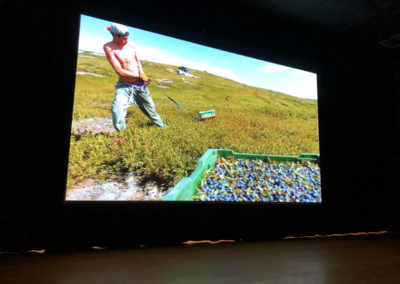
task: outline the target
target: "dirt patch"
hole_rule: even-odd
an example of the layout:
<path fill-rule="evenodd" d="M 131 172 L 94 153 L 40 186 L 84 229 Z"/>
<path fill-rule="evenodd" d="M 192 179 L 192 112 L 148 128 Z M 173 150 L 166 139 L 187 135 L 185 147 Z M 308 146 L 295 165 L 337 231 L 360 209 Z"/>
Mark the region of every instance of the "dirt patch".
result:
<path fill-rule="evenodd" d="M 100 184 L 96 179 L 88 179 L 68 189 L 66 195 L 66 200 L 71 201 L 148 201 L 160 201 L 169 192 L 164 190 L 154 181 L 148 181 L 143 184 L 140 177 L 136 177 L 132 175 L 127 175 L 125 178 Z"/>
<path fill-rule="evenodd" d="M 114 129 L 112 122 L 111 117 L 93 117 L 79 120 L 75 120 L 72 122 L 71 133 L 73 135 L 89 134 L 110 133 L 115 131 L 115 127 Z"/>
<path fill-rule="evenodd" d="M 80 54 L 79 57 L 82 57 L 94 59 L 97 58 L 92 56 L 86 55 L 84 55 Z"/>
<path fill-rule="evenodd" d="M 154 79 L 161 83 L 172 83 L 175 82 L 171 79 Z"/>
<path fill-rule="evenodd" d="M 77 75 L 90 75 L 100 77 L 104 77 L 106 76 L 94 73 L 87 72 L 81 71 L 76 72 Z"/>
<path fill-rule="evenodd" d="M 89 178 L 81 182 L 74 186 L 67 189 L 66 200 L 81 201 L 142 201 L 149 200 L 160 201 L 168 191 L 166 187 L 159 186 L 157 182 L 152 180 L 148 180 L 144 181 L 142 177 L 129 174 L 123 177 L 113 177 L 108 181 L 101 183 L 96 179 Z M 72 122 L 71 135 L 95 134 L 103 134 L 116 131 L 112 125 L 112 121 L 110 117 L 92 117 L 86 119 L 76 120 Z"/>

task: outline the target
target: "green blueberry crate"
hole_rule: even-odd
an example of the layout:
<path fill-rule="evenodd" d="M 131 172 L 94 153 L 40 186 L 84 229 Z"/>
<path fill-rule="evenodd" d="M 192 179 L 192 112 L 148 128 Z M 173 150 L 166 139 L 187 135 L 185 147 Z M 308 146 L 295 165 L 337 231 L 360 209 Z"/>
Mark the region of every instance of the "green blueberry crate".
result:
<path fill-rule="evenodd" d="M 200 111 L 199 114 L 200 120 L 211 119 L 216 117 L 215 110 L 209 110 L 207 111 Z"/>
<path fill-rule="evenodd" d="M 232 150 L 228 149 L 208 149 L 198 161 L 196 168 L 190 176 L 182 178 L 179 182 L 168 194 L 164 196 L 163 201 L 193 201 L 193 196 L 203 177 L 205 172 L 212 168 L 213 168 L 218 156 L 224 157 L 233 156 L 240 159 L 261 160 L 265 162 L 269 161 L 284 162 L 296 162 L 307 161 L 315 163 L 319 163 L 319 154 L 309 153 L 303 153 L 298 156 L 276 155 L 251 154 L 243 153 L 236 153 Z"/>

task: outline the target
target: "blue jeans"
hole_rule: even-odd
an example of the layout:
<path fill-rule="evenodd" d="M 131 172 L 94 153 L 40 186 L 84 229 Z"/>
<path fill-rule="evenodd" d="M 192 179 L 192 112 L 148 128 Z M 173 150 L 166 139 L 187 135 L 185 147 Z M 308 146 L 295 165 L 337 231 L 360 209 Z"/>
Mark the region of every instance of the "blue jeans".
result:
<path fill-rule="evenodd" d="M 140 109 L 150 120 L 154 124 L 160 127 L 160 128 L 164 128 L 165 126 L 161 118 L 158 114 L 155 109 L 155 105 L 149 92 L 146 86 L 138 86 L 127 83 L 122 81 L 118 81 L 115 86 L 116 88 L 115 97 L 111 107 L 112 119 L 114 127 L 118 130 L 126 129 L 125 119 L 128 107 L 133 104 L 137 105 Z"/>

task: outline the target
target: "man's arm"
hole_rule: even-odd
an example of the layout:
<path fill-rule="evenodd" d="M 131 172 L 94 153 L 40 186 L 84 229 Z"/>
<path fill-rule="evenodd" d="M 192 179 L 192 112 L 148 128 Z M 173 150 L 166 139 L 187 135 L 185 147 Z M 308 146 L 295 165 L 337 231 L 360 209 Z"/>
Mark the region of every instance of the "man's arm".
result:
<path fill-rule="evenodd" d="M 139 73 L 144 73 L 142 66 L 138 58 L 137 52 L 135 49 L 135 60 L 136 60 L 139 71 Z"/>
<path fill-rule="evenodd" d="M 139 73 L 133 72 L 123 69 L 119 61 L 116 57 L 111 47 L 107 46 L 107 44 L 103 46 L 105 53 L 108 60 L 115 71 L 119 76 L 126 77 L 139 78 Z"/>
<path fill-rule="evenodd" d="M 135 51 L 135 59 L 137 63 L 139 73 L 139 77 L 146 83 L 146 85 L 150 84 L 151 80 L 151 79 L 147 77 L 147 76 L 144 72 L 140 62 L 138 58 L 136 50 Z"/>

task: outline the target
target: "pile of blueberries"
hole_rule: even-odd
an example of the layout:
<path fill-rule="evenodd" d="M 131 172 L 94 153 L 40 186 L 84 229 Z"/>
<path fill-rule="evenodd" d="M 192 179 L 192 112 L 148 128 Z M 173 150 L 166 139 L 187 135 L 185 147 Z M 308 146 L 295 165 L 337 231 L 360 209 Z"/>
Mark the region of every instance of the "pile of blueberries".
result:
<path fill-rule="evenodd" d="M 226 159 L 219 157 L 214 168 L 205 173 L 200 185 L 196 192 L 193 196 L 193 200 L 202 201 L 225 201 L 232 202 L 236 201 L 259 202 L 321 202 L 320 168 L 316 165 L 308 162 L 296 163 L 277 163 L 273 162 L 269 163 L 260 160 Z"/>

